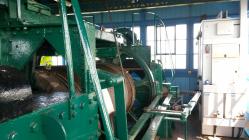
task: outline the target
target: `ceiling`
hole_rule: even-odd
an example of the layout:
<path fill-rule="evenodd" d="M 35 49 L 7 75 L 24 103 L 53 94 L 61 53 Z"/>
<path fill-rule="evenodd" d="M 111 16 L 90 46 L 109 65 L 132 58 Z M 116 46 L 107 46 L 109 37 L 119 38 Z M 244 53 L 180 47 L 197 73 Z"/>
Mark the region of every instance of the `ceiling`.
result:
<path fill-rule="evenodd" d="M 82 10 L 82 12 L 90 12 L 105 11 L 114 10 L 141 9 L 157 7 L 170 6 L 182 5 L 191 4 L 195 4 L 211 2 L 216 2 L 227 1 L 229 0 L 79 0 L 80 5 Z M 53 0 L 35 0 L 37 1 L 48 6 L 52 9 L 53 13 L 58 13 L 58 4 Z M 71 11 L 72 10 L 69 6 L 69 10 Z"/>

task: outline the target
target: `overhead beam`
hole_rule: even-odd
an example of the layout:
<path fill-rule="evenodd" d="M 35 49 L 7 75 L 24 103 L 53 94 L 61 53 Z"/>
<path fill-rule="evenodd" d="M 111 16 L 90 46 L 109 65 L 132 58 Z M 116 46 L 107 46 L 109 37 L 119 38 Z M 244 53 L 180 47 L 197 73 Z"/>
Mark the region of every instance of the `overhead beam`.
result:
<path fill-rule="evenodd" d="M 236 1 L 240 1 L 238 0 L 128 0 L 121 0 L 123 1 L 117 0 L 79 0 L 81 9 L 82 9 L 82 12 L 93 12 L 97 13 L 111 11 L 123 11 L 132 10 L 147 9 L 164 7 L 168 7 L 186 5 L 201 4 L 205 3 L 216 2 L 223 2 Z M 57 13 L 58 9 L 57 11 L 58 7 L 57 4 L 51 3 L 44 3 L 51 7 L 51 8 L 57 12 L 54 13 Z M 71 8 L 69 6 L 69 12 Z"/>

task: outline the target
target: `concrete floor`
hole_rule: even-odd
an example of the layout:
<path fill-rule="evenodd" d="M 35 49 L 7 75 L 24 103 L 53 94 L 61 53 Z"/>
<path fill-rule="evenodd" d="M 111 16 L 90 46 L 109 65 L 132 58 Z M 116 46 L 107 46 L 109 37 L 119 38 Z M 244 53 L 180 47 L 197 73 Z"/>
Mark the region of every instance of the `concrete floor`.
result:
<path fill-rule="evenodd" d="M 223 137 L 218 137 L 206 136 L 202 136 L 201 133 L 201 122 L 198 118 L 198 112 L 196 111 L 197 112 L 192 112 L 194 113 L 190 116 L 188 124 L 188 140 L 247 140 L 242 138 L 238 139 L 235 139 Z M 169 139 L 160 139 L 163 140 L 184 140 L 184 125 L 183 125 L 180 123 L 176 122 L 175 125 L 175 130 L 173 132 L 173 137 Z M 246 139 L 249 140 L 249 138 Z"/>

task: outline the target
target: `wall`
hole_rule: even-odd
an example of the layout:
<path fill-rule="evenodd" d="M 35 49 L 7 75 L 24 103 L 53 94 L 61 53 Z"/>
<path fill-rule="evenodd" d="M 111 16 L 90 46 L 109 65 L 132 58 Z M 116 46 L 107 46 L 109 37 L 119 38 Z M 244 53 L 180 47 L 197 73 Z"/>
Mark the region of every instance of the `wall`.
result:
<path fill-rule="evenodd" d="M 141 38 L 142 44 L 145 45 L 146 41 L 146 26 L 153 25 L 154 21 L 153 20 L 153 16 L 145 13 L 147 12 L 154 12 L 161 16 L 167 25 L 173 25 L 181 23 L 187 24 L 187 61 L 187 68 L 180 70 L 176 70 L 176 74 L 173 82 L 175 85 L 179 85 L 182 91 L 189 91 L 196 90 L 197 86 L 196 80 L 197 78 L 197 70 L 193 70 L 193 54 L 192 56 L 193 48 L 193 24 L 200 21 L 200 16 L 205 15 L 210 19 L 215 18 L 220 11 L 228 11 L 230 17 L 238 17 L 240 9 L 238 0 L 231 2 L 219 2 L 213 3 L 192 5 L 180 6 L 169 7 L 153 9 L 149 9 L 134 11 L 129 11 L 106 13 L 88 14 L 84 16 L 94 16 L 94 22 L 99 25 L 102 25 L 106 27 L 132 27 L 132 13 L 140 13 L 134 16 L 134 26 L 140 26 Z M 166 77 L 167 80 L 170 75 L 170 71 L 165 69 Z"/>

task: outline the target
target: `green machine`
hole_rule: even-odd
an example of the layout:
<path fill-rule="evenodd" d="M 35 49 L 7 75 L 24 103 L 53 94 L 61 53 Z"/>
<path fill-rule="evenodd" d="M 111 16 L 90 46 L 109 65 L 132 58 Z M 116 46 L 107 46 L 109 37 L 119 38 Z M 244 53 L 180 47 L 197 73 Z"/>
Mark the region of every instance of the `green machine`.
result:
<path fill-rule="evenodd" d="M 41 139 L 58 139 L 62 140 L 75 139 L 98 139 L 104 129 L 104 136 L 108 139 L 114 139 L 114 136 L 120 139 L 127 139 L 127 130 L 125 109 L 123 96 L 124 88 L 123 78 L 119 75 L 111 74 L 100 70 L 97 72 L 95 65 L 94 53 L 95 47 L 95 28 L 93 24 L 83 22 L 80 12 L 79 5 L 77 0 L 72 1 L 75 13 L 75 21 L 68 21 L 67 16 L 65 2 L 64 0 L 60 1 L 61 16 L 58 17 L 51 15 L 49 8 L 34 1 L 30 0 L 1 0 L 0 3 L 0 51 L 1 81 L 0 85 L 1 89 L 1 109 L 0 140 Z M 114 87 L 114 92 L 117 92 L 115 99 L 121 101 L 115 103 L 116 108 L 115 127 L 120 128 L 113 134 L 108 115 L 101 92 L 101 88 Z M 66 62 L 66 66 L 40 66 L 40 59 L 45 56 L 61 56 L 65 58 Z"/>
<path fill-rule="evenodd" d="M 136 35 L 128 28 L 119 28 L 114 31 L 114 34 L 118 37 L 123 36 L 126 40 L 120 43 L 118 39 L 113 42 L 114 41 L 97 42 L 96 49 L 96 55 L 100 60 L 96 65 L 107 71 L 112 72 L 110 68 L 118 67 L 121 75 L 130 74 L 133 80 L 134 84 L 135 91 L 134 102 L 132 108 L 129 110 L 127 110 L 127 114 L 129 134 L 129 140 L 138 139 L 149 140 L 154 139 L 157 137 L 163 138 L 167 138 L 172 137 L 173 127 L 174 126 L 173 122 L 178 121 L 182 122 L 185 126 L 185 139 L 187 139 L 187 119 L 193 109 L 197 103 L 201 93 L 196 93 L 193 97 L 188 104 L 182 105 L 180 110 L 175 110 L 175 105 L 177 105 L 181 98 L 179 94 L 179 87 L 170 84 L 164 81 L 164 75 L 162 66 L 160 62 L 151 61 L 151 56 L 150 47 L 144 47 L 139 44 L 139 41 L 136 40 Z M 105 68 L 107 64 L 109 68 Z M 132 41 L 132 38 L 135 39 L 135 41 Z"/>
<path fill-rule="evenodd" d="M 186 121 L 188 116 L 197 102 L 200 94 L 198 92 L 189 103 L 180 111 L 170 110 L 170 106 L 177 92 L 177 88 L 163 82 L 163 70 L 160 63 L 156 62 L 151 62 L 149 48 L 130 44 L 126 34 L 127 30 L 118 30 L 114 33 L 108 33 L 95 29 L 95 25 L 83 21 L 79 4 L 77 0 L 71 0 L 74 18 L 69 20 L 67 16 L 65 0 L 61 0 L 58 2 L 60 9 L 60 16 L 51 15 L 50 8 L 40 4 L 33 0 L 0 0 L 0 114 L 0 140 L 22 140 L 26 139 L 49 140 L 84 140 L 103 139 L 112 140 L 116 139 L 123 140 L 143 139 L 148 140 L 153 139 L 157 136 L 164 137 L 164 133 L 171 133 L 171 126 L 170 121 L 175 120 Z M 123 42 L 118 42 L 119 38 L 123 38 Z"/>

